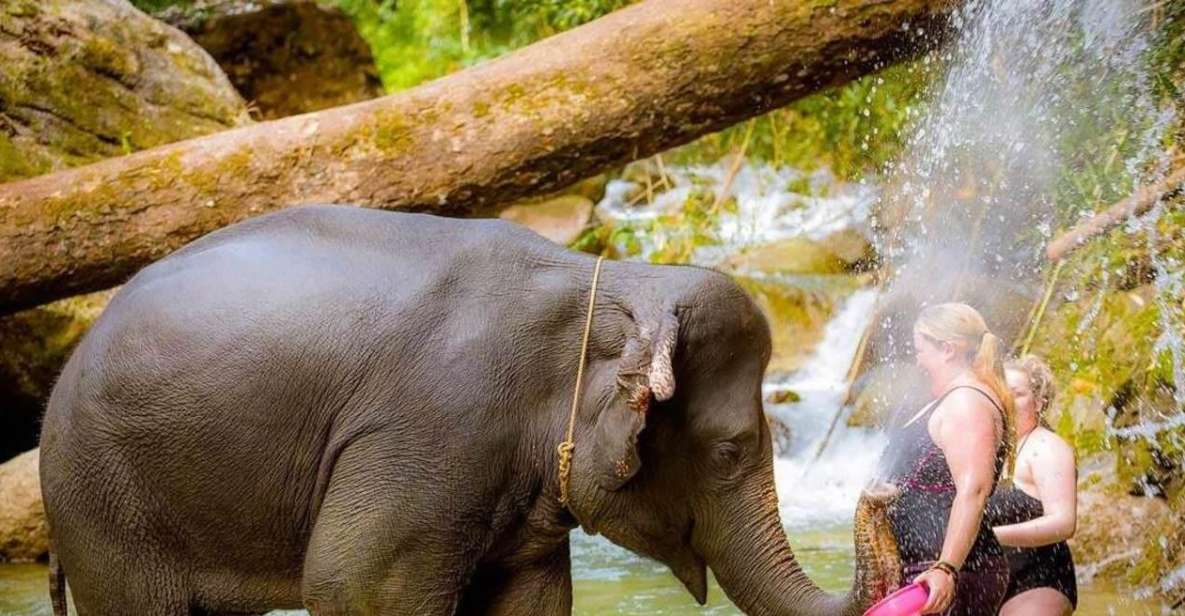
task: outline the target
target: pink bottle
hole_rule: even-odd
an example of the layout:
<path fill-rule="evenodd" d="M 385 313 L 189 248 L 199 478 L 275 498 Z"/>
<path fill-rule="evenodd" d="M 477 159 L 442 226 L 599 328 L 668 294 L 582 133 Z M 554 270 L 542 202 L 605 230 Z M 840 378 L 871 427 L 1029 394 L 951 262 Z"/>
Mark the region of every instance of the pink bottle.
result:
<path fill-rule="evenodd" d="M 926 602 L 928 598 L 928 590 L 922 583 L 913 583 L 899 589 L 887 596 L 864 613 L 864 616 L 918 616 Z"/>

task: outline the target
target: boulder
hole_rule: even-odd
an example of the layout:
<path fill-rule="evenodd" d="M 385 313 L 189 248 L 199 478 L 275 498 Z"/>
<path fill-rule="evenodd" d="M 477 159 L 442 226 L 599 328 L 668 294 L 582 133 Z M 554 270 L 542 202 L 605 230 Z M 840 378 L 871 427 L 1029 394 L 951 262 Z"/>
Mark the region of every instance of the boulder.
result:
<path fill-rule="evenodd" d="M 756 246 L 728 259 L 722 264 L 722 268 L 744 273 L 760 272 L 770 274 L 837 274 L 845 271 L 847 265 L 829 246 L 805 237 L 792 237 L 768 244 Z"/>
<path fill-rule="evenodd" d="M 594 205 L 590 199 L 578 194 L 570 194 L 556 197 L 545 201 L 515 204 L 504 209 L 499 215 L 503 219 L 512 221 L 522 225 L 559 244 L 568 245 L 577 239 L 590 221 Z"/>
<path fill-rule="evenodd" d="M 957 301 L 969 304 L 982 314 L 992 332 L 1001 338 L 1006 350 L 1018 339 L 1023 336 L 1029 312 L 1041 290 L 1037 287 L 969 274 L 941 277 L 942 272 L 928 272 L 913 268 L 905 268 L 880 298 L 873 322 L 877 324 L 872 330 L 865 352 L 864 369 L 885 362 L 913 362 L 912 327 L 922 306 L 934 303 Z"/>
<path fill-rule="evenodd" d="M 39 477 L 39 450 L 33 450 L 24 453 L 0 465 L 0 561 L 23 562 L 41 559 L 48 551 L 48 534 L 46 518 L 42 504 Z"/>
<path fill-rule="evenodd" d="M 186 32 L 217 61 L 241 94 L 264 119 L 274 119 L 370 99 L 382 95 L 383 90 L 370 48 L 349 17 L 330 2 L 309 0 L 206 0 L 174 6 L 158 13 L 158 17 Z"/>
<path fill-rule="evenodd" d="M 795 391 L 790 389 L 778 389 L 766 396 L 765 401 L 771 404 L 791 404 L 801 402 L 801 395 Z"/>
<path fill-rule="evenodd" d="M 0 182 L 36 175 L 238 126 L 249 122 L 245 104 L 216 63 L 185 34 L 140 12 L 125 0 L 9 0 L 0 7 L 0 121 Z"/>
<path fill-rule="evenodd" d="M 928 385 L 924 376 L 914 363 L 903 362 L 882 362 L 865 371 L 853 385 L 853 408 L 846 422 L 849 427 L 874 428 L 886 427 L 902 413 L 907 413 L 911 410 L 918 410 L 927 402 L 929 395 Z"/>
<path fill-rule="evenodd" d="M 878 254 L 872 243 L 864 233 L 854 228 L 847 228 L 832 233 L 822 240 L 821 244 L 842 261 L 846 269 L 854 271 L 867 271 L 876 267 L 878 259 Z"/>
<path fill-rule="evenodd" d="M 770 325 L 773 350 L 767 370 L 767 375 L 788 374 L 800 368 L 822 338 L 825 325 L 832 316 L 841 297 L 839 289 L 813 289 L 774 278 L 759 278 L 744 276 L 734 276 L 735 281 L 750 294 L 764 313 Z"/>
<path fill-rule="evenodd" d="M 1166 501 L 1158 497 L 1132 495 L 1120 485 L 1115 475 L 1115 459 L 1113 455 L 1101 455 L 1081 462 L 1082 469 L 1087 470 L 1079 484 L 1077 532 L 1069 541 L 1081 581 L 1089 582 L 1096 577 L 1132 587 L 1146 585 L 1166 571 L 1157 571 L 1161 564 L 1149 562 L 1148 544 L 1159 544 L 1164 532 L 1174 524 L 1174 515 Z"/>

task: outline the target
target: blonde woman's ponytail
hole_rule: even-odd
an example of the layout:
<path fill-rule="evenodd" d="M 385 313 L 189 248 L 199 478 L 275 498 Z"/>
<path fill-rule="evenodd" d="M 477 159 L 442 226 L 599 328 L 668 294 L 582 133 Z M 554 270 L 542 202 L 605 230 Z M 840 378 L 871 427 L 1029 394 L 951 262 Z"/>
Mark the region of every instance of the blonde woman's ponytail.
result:
<path fill-rule="evenodd" d="M 1013 475 L 1015 463 L 1015 450 L 1017 439 L 1015 409 L 1014 401 L 1005 379 L 1003 345 L 1000 339 L 989 331 L 985 330 L 971 363 L 973 374 L 990 387 L 1002 404 L 1003 442 L 1005 450 L 1004 478 L 1010 479 Z"/>

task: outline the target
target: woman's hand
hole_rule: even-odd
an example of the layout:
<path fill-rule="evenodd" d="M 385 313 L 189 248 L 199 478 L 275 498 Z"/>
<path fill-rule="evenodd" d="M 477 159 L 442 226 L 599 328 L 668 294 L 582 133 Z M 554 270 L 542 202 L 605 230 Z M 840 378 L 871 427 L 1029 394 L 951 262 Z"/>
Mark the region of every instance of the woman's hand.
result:
<path fill-rule="evenodd" d="M 931 614 L 940 613 L 949 607 L 955 595 L 955 581 L 951 574 L 939 569 L 929 569 L 918 576 L 912 581 L 922 583 L 928 587 L 928 599 L 922 610 L 922 614 Z"/>

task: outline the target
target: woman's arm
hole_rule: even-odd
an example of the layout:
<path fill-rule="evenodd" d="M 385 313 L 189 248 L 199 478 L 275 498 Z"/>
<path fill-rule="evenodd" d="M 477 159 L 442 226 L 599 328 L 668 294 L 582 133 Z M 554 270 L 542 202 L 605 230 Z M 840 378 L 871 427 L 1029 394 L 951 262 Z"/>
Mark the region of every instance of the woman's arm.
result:
<path fill-rule="evenodd" d="M 1056 543 L 1072 536 L 1076 529 L 1076 468 L 1073 449 L 1059 437 L 1047 432 L 1040 435 L 1031 465 L 1038 496 L 1045 515 L 1025 522 L 993 528 L 1001 544 L 1016 547 L 1037 547 Z"/>
<path fill-rule="evenodd" d="M 958 568 L 962 566 L 976 539 L 987 500 L 993 485 L 997 445 L 995 416 L 997 412 L 981 394 L 965 390 L 951 393 L 944 402 L 936 442 L 943 451 L 956 487 L 956 494 L 949 517 L 940 559 Z M 946 608 L 953 597 L 954 585 L 944 583 L 948 578 L 944 572 L 930 571 L 918 577 L 930 586 L 931 594 L 923 613 L 934 613 Z"/>
<path fill-rule="evenodd" d="M 943 450 L 956 488 L 956 495 L 952 507 L 940 558 L 956 566 L 961 567 L 977 536 L 986 502 L 992 490 L 997 447 L 995 410 L 981 394 L 964 389 L 951 394 L 944 403 L 937 443 Z"/>

